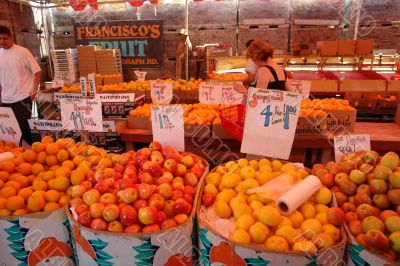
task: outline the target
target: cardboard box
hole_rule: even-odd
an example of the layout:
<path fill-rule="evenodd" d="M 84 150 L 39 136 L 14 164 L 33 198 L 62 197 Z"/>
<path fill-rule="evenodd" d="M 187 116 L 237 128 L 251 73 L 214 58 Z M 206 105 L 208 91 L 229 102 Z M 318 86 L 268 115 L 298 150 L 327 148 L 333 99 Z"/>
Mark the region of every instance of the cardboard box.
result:
<path fill-rule="evenodd" d="M 356 120 L 357 114 L 357 110 L 353 109 L 355 110 L 349 111 L 351 110 L 322 110 L 324 111 L 328 114 L 327 121 L 327 128 L 330 132 L 334 133 L 341 132 L 346 130 L 347 131 L 353 132 Z"/>
<path fill-rule="evenodd" d="M 303 117 L 299 117 L 297 124 L 295 136 L 295 138 L 310 138 L 308 137 L 324 138 L 326 137 L 328 133 L 327 122 L 327 117 L 315 118 Z"/>
<path fill-rule="evenodd" d="M 399 101 L 380 100 L 377 100 L 376 111 L 376 113 L 381 114 L 396 114 L 398 108 L 399 102 Z"/>
<path fill-rule="evenodd" d="M 136 117 L 128 116 L 128 128 L 133 129 L 141 129 L 152 130 L 152 126 L 149 118 L 147 117 Z"/>
<path fill-rule="evenodd" d="M 388 80 L 387 89 L 387 91 L 395 91 L 399 92 L 400 90 L 400 80 Z"/>
<path fill-rule="evenodd" d="M 212 138 L 229 139 L 236 139 L 229 134 L 229 132 L 228 134 L 222 126 L 221 124 L 213 124 L 212 127 L 212 131 L 211 136 Z"/>
<path fill-rule="evenodd" d="M 375 44 L 375 40 L 373 39 L 366 39 L 364 40 L 357 40 L 356 43 L 356 54 L 359 55 L 369 55 L 373 53 L 374 46 Z"/>
<path fill-rule="evenodd" d="M 344 98 L 349 101 L 350 105 L 357 109 L 358 113 L 375 113 L 378 100 L 376 99 L 376 95 L 375 93 L 363 92 L 346 92 Z"/>
<path fill-rule="evenodd" d="M 338 55 L 343 56 L 351 56 L 356 54 L 356 42 L 353 40 L 339 40 L 338 43 Z"/>
<path fill-rule="evenodd" d="M 117 84 L 123 82 L 123 80 L 122 76 L 113 77 L 109 77 L 105 76 L 104 78 L 103 76 L 103 84 L 106 85 L 113 84 Z"/>
<path fill-rule="evenodd" d="M 207 125 L 191 125 L 185 124 L 184 127 L 185 137 L 204 138 L 210 138 L 211 134 L 211 127 Z"/>
<path fill-rule="evenodd" d="M 339 80 L 339 91 L 359 91 L 372 92 L 377 91 L 382 92 L 386 91 L 387 81 L 385 80 Z"/>
<path fill-rule="evenodd" d="M 336 56 L 338 53 L 338 41 L 336 40 L 332 41 L 318 41 L 317 44 L 317 54 L 323 56 Z"/>
<path fill-rule="evenodd" d="M 339 81 L 337 80 L 319 79 L 315 79 L 311 81 L 311 85 L 310 92 L 335 92 L 339 90 Z"/>

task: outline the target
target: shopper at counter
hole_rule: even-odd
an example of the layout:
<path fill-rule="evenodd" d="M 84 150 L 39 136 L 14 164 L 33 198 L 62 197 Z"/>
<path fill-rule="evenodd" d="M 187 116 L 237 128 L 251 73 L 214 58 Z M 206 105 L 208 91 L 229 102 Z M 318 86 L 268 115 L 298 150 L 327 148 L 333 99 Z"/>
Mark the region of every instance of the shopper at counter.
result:
<path fill-rule="evenodd" d="M 17 119 L 22 132 L 22 139 L 26 141 L 28 144 L 32 144 L 32 138 L 28 121 L 31 117 L 32 107 L 32 102 L 36 95 L 41 78 L 41 69 L 31 53 L 25 48 L 18 45 L 14 44 L 10 29 L 4 26 L 0 26 L 0 77 L 1 99 L 1 106 L 6 107 L 11 107 Z"/>
<path fill-rule="evenodd" d="M 256 82 L 256 88 L 265 88 L 277 90 L 285 90 L 288 88 L 286 72 L 273 60 L 274 48 L 267 43 L 257 40 L 252 41 L 247 50 L 247 58 L 250 58 L 258 67 Z"/>
<path fill-rule="evenodd" d="M 245 71 L 247 75 L 246 79 L 242 82 L 245 87 L 252 86 L 254 86 L 256 78 L 258 67 L 252 60 L 251 58 L 248 58 L 247 63 L 245 67 Z M 246 51 L 250 45 L 254 40 L 252 39 L 246 42 Z"/>

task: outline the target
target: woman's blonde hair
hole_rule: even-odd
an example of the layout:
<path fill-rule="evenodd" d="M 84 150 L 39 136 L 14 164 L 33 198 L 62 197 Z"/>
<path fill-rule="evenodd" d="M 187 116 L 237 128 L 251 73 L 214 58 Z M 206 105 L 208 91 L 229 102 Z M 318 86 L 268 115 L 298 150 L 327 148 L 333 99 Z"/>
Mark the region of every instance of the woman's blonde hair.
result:
<path fill-rule="evenodd" d="M 246 53 L 247 58 L 251 58 L 254 61 L 265 61 L 269 58 L 272 58 L 274 53 L 274 48 L 270 45 L 262 41 L 258 40 L 253 40 L 247 49 L 247 55 Z"/>

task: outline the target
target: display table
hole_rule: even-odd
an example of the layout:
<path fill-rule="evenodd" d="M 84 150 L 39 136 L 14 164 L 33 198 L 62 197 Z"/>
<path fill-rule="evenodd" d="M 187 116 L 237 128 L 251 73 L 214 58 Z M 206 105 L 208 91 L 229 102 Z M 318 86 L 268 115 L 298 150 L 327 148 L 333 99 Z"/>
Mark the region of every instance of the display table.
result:
<path fill-rule="evenodd" d="M 230 139 L 214 139 L 212 138 L 202 139 L 190 137 L 185 137 L 185 144 L 186 150 L 203 156 L 210 159 L 211 163 L 219 161 L 229 160 L 236 157 L 245 157 L 246 155 L 240 153 L 240 142 Z M 334 136 L 333 134 L 326 138 L 295 138 L 291 157 L 289 161 L 302 161 L 307 165 L 314 163 L 325 163 L 334 158 L 333 153 L 333 140 Z M 376 123 L 356 122 L 355 129 L 351 134 L 369 134 L 371 142 L 371 149 L 378 151 L 400 151 L 400 125 L 393 123 Z M 132 149 L 136 143 L 150 143 L 153 139 L 150 131 L 137 129 L 125 129 L 121 135 L 122 141 L 126 142 L 127 150 Z"/>

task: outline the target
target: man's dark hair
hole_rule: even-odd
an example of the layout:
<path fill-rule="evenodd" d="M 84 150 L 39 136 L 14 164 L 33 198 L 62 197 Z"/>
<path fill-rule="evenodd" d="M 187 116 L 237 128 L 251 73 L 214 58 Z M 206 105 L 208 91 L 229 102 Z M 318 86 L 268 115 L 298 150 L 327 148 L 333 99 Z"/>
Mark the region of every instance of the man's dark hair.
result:
<path fill-rule="evenodd" d="M 255 40 L 253 39 L 251 39 L 247 41 L 246 44 L 246 48 L 248 48 L 250 44 Z"/>
<path fill-rule="evenodd" d="M 11 32 L 9 28 L 5 26 L 0 26 L 0 34 L 5 34 L 11 36 Z"/>

